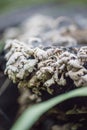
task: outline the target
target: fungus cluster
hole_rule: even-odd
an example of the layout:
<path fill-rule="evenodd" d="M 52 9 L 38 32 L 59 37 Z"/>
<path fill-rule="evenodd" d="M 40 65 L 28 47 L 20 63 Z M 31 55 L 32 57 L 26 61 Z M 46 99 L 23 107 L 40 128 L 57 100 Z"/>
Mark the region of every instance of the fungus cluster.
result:
<path fill-rule="evenodd" d="M 67 85 L 67 78 L 70 78 L 73 82 L 76 87 L 81 87 L 87 85 L 87 69 L 86 65 L 87 61 L 87 46 L 86 46 L 79 48 L 73 48 L 73 49 L 62 47 L 58 47 L 52 46 L 48 48 L 41 48 L 39 47 L 31 48 L 27 45 L 17 40 L 8 40 L 6 44 L 5 49 L 7 51 L 6 56 L 5 56 L 7 60 L 5 72 L 11 80 L 13 80 L 14 83 L 18 83 L 18 86 L 21 87 L 26 87 L 31 88 L 32 91 L 36 94 L 41 94 L 40 90 L 45 90 L 49 93 L 52 94 L 53 90 L 54 89 L 50 87 L 53 85 L 54 85 L 54 87 L 65 87 L 63 86 Z"/>

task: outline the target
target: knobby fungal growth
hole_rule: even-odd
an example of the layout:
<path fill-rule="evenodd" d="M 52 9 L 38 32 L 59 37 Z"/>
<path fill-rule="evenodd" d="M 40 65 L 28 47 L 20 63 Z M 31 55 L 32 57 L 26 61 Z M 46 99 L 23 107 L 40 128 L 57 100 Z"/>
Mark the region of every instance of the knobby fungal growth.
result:
<path fill-rule="evenodd" d="M 87 59 L 87 46 L 86 46 L 79 48 L 75 48 L 71 49 L 63 47 L 58 47 L 52 46 L 48 48 L 41 48 L 39 47 L 31 48 L 27 45 L 17 40 L 8 40 L 6 44 L 5 49 L 7 52 L 6 56 L 4 57 L 8 60 L 7 61 L 5 72 L 11 80 L 13 80 L 14 83 L 18 83 L 18 86 L 21 87 L 26 87 L 31 88 L 33 92 L 37 94 L 41 94 L 40 92 L 41 90 L 45 90 L 49 93 L 52 94 L 53 90 L 54 89 L 50 87 L 53 85 L 54 85 L 54 87 L 59 87 L 59 86 L 64 87 L 66 84 L 67 86 L 67 77 L 68 77 L 72 80 L 76 87 L 84 86 L 87 85 L 87 65 L 86 67 Z M 55 86 L 55 84 L 59 85 L 57 86 Z"/>
<path fill-rule="evenodd" d="M 72 35 L 79 31 L 81 34 L 81 30 L 75 21 L 71 20 L 71 19 L 64 16 L 64 17 L 53 18 L 47 16 L 37 15 L 30 18 L 20 25 L 20 27 L 15 27 L 7 29 L 4 34 L 4 38 L 6 39 L 6 43 L 5 47 L 6 53 L 5 57 L 7 61 L 5 72 L 8 76 L 14 83 L 18 83 L 18 86 L 21 87 L 30 88 L 35 94 L 39 94 L 40 95 L 42 90 L 46 91 L 50 94 L 52 94 L 56 86 L 57 87 L 62 87 L 68 86 L 68 82 L 70 78 L 72 81 L 76 88 L 77 87 L 83 86 L 87 85 L 87 48 L 86 46 L 80 47 L 75 47 L 80 44 L 79 39 L 83 45 L 83 41 L 84 37 L 80 38 L 80 34 L 79 33 L 77 38 L 76 36 L 78 35 Z M 85 43 L 87 43 L 87 39 L 85 39 Z M 14 39 L 18 39 L 19 40 L 14 40 Z"/>

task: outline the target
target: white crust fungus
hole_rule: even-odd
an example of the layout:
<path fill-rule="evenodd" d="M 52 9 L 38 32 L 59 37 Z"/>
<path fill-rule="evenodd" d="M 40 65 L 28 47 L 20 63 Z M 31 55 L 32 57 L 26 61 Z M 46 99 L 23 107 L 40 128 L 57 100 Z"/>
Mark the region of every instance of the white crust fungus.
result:
<path fill-rule="evenodd" d="M 66 50 L 65 51 L 63 47 L 52 47 L 45 50 L 38 47 L 32 49 L 27 45 L 16 40 L 8 41 L 5 47 L 5 48 L 7 51 L 6 57 L 7 61 L 5 72 L 5 74 L 8 74 L 8 76 L 13 82 L 17 82 L 20 87 L 25 86 L 31 88 L 33 92 L 41 94 L 40 93 L 40 89 L 48 91 L 48 93 L 52 93 L 53 91 L 54 90 L 50 87 L 54 84 L 58 84 L 57 85 L 62 87 L 66 85 L 67 85 L 67 77 L 68 77 L 72 80 L 76 87 L 81 87 L 87 85 L 87 70 L 84 66 L 87 60 L 87 46 L 83 47 L 77 49 L 77 53 L 71 53 L 70 51 Z M 82 57 L 84 57 L 84 59 L 82 62 Z M 82 63 L 83 61 L 84 63 L 84 64 Z"/>

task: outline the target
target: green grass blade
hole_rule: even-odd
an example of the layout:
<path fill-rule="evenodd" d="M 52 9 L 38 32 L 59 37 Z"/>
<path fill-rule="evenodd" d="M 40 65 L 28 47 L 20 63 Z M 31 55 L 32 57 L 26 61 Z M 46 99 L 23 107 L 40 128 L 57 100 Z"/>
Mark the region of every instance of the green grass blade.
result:
<path fill-rule="evenodd" d="M 0 54 L 3 50 L 5 45 L 5 42 L 2 40 L 0 40 Z"/>
<path fill-rule="evenodd" d="M 34 105 L 30 108 L 31 107 L 27 108 L 27 109 L 19 118 L 11 129 L 12 130 L 30 130 L 30 129 L 34 124 L 41 116 L 43 114 L 50 109 L 56 105 L 66 100 L 71 98 L 83 96 L 87 96 L 87 87 L 83 87 L 85 88 L 80 88 L 69 92 L 53 98 L 49 100 L 42 103 L 40 103 L 36 105 Z"/>

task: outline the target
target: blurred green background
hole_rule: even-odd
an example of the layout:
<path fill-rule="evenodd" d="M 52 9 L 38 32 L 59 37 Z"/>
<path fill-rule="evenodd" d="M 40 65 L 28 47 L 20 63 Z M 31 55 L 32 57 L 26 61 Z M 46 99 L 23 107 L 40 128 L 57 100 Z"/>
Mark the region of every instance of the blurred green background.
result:
<path fill-rule="evenodd" d="M 43 4 L 58 4 L 69 5 L 67 6 L 71 5 L 70 6 L 74 5 L 72 6 L 76 5 L 77 7 L 77 5 L 81 6 L 79 5 L 83 6 L 87 6 L 87 0 L 0 0 L 0 13 L 4 13 L 3 12 L 5 13 L 6 12 L 20 8 L 26 7 L 29 6 L 33 6 Z"/>

